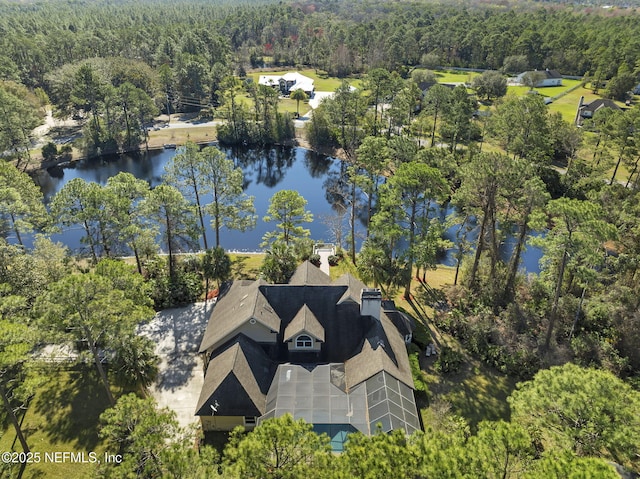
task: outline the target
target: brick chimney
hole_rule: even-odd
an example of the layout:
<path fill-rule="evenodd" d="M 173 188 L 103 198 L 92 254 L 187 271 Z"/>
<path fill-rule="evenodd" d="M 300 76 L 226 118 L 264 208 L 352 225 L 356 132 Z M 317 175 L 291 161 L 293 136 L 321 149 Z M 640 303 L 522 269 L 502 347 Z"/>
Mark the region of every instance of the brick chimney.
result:
<path fill-rule="evenodd" d="M 380 289 L 374 288 L 364 288 L 361 293 L 361 301 L 360 310 L 361 316 L 371 316 L 380 321 L 381 305 L 382 297 Z"/>

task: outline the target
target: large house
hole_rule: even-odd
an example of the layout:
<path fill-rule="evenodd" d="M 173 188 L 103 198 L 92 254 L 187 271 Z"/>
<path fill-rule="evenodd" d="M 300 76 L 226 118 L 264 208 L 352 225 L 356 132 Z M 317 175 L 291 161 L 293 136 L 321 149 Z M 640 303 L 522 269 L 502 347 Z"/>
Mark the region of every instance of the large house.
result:
<path fill-rule="evenodd" d="M 623 110 L 612 100 L 599 98 L 594 100 L 589 103 L 584 103 L 584 97 L 581 95 L 579 102 L 575 122 L 577 126 L 582 126 L 584 120 L 593 118 L 595 113 L 603 108 L 608 108 L 614 110 Z"/>
<path fill-rule="evenodd" d="M 341 450 L 348 434 L 357 431 L 370 435 L 380 427 L 384 432 L 399 428 L 409 434 L 421 428 L 413 392 L 413 382 L 406 346 L 411 340 L 413 324 L 410 318 L 398 311 L 392 301 L 383 301 L 379 289 L 368 289 L 363 283 L 347 274 L 334 281 L 309 262 L 305 262 L 295 272 L 288 284 L 273 285 L 262 281 L 235 281 L 227 293 L 218 301 L 211 316 L 200 347 L 205 366 L 204 383 L 196 409 L 204 431 L 219 430 L 228 431 L 239 425 L 251 428 L 268 418 L 278 417 L 288 413 L 312 423 L 315 431 L 328 433 L 334 450 Z"/>
<path fill-rule="evenodd" d="M 539 70 L 524 72 L 520 74 L 516 77 L 516 82 L 520 84 L 525 84 L 525 75 L 535 75 L 539 77 L 538 81 L 536 82 L 535 87 L 539 87 L 562 86 L 562 75 L 556 71 L 547 69 L 538 71 Z"/>
<path fill-rule="evenodd" d="M 269 86 L 278 89 L 282 95 L 287 95 L 296 90 L 303 90 L 310 98 L 314 91 L 314 80 L 297 72 L 290 72 L 281 76 L 277 75 L 260 75 L 258 82 L 261 85 Z"/>

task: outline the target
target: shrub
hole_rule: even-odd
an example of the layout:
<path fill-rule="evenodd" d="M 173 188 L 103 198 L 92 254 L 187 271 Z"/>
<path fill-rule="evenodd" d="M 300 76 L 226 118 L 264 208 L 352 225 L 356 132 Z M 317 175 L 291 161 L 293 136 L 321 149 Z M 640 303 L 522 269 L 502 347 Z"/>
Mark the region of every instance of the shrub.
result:
<path fill-rule="evenodd" d="M 340 259 L 338 256 L 334 255 L 330 255 L 328 258 L 328 262 L 330 266 L 337 266 L 340 260 Z"/>
<path fill-rule="evenodd" d="M 154 351 L 155 343 L 149 339 L 141 336 L 134 336 L 133 338 L 120 341 L 116 346 L 114 359 L 111 368 L 115 375 L 116 380 L 119 385 L 125 387 L 134 387 L 139 386 L 146 388 L 151 385 L 157 376 L 159 359 Z"/>
<path fill-rule="evenodd" d="M 290 247 L 283 243 L 279 242 L 275 242 L 267 252 L 260 269 L 266 280 L 271 283 L 278 284 L 283 284 L 287 283 L 295 271 L 297 266 L 296 259 Z"/>
<path fill-rule="evenodd" d="M 410 365 L 415 388 L 416 391 L 421 391 L 428 394 L 428 386 L 426 382 L 425 376 L 423 372 L 420 367 L 419 361 L 419 357 L 420 351 L 409 354 Z"/>
<path fill-rule="evenodd" d="M 320 255 L 316 254 L 312 254 L 309 258 L 309 261 L 314 265 L 317 267 L 320 267 L 321 263 L 321 259 Z"/>
<path fill-rule="evenodd" d="M 204 289 L 202 278 L 198 272 L 186 270 L 182 263 L 177 266 L 173 278 L 168 277 L 167 263 L 164 258 L 155 257 L 145 263 L 146 275 L 151 285 L 151 297 L 154 302 L 154 309 L 159 310 L 164 309 L 197 301 L 203 293 Z"/>
<path fill-rule="evenodd" d="M 201 271 L 202 267 L 202 262 L 199 256 L 195 255 L 186 255 L 182 257 L 180 265 L 183 271 L 196 273 Z"/>
<path fill-rule="evenodd" d="M 202 283 L 202 279 L 200 275 L 193 272 L 177 271 L 173 280 L 169 282 L 169 289 L 171 301 L 171 306 L 176 306 L 191 303 L 197 301 L 202 294 L 204 289 Z"/>
<path fill-rule="evenodd" d="M 310 259 L 313 253 L 313 249 L 314 243 L 312 239 L 308 238 L 297 238 L 294 242 L 292 246 L 293 253 L 298 261 L 302 262 Z"/>
<path fill-rule="evenodd" d="M 432 337 L 428 327 L 424 325 L 421 321 L 415 321 L 416 326 L 412 338 L 412 342 L 414 343 L 422 350 L 429 344 L 432 342 Z"/>
<path fill-rule="evenodd" d="M 442 373 L 457 372 L 459 369 L 463 361 L 463 357 L 460 352 L 451 348 L 447 346 L 443 346 L 434 365 L 434 367 L 438 372 Z"/>
<path fill-rule="evenodd" d="M 63 160 L 67 161 L 71 160 L 72 156 L 72 145 L 68 143 L 63 145 L 62 145 L 59 151 L 59 155 Z"/>
<path fill-rule="evenodd" d="M 52 160 L 56 158 L 58 154 L 58 149 L 56 144 L 52 142 L 49 142 L 43 146 L 42 149 L 42 154 L 44 161 L 48 161 Z"/>

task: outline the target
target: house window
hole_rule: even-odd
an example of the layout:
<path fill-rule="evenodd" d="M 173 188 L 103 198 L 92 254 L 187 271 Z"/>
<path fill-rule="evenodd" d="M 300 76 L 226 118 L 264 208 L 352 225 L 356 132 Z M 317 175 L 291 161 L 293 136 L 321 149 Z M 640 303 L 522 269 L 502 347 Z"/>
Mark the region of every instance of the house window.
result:
<path fill-rule="evenodd" d="M 310 336 L 306 335 L 301 335 L 296 338 L 296 348 L 312 348 L 313 346 L 313 341 Z"/>
<path fill-rule="evenodd" d="M 244 419 L 244 425 L 247 427 L 252 427 L 256 426 L 257 422 L 257 418 L 255 417 L 249 416 L 245 416 Z"/>

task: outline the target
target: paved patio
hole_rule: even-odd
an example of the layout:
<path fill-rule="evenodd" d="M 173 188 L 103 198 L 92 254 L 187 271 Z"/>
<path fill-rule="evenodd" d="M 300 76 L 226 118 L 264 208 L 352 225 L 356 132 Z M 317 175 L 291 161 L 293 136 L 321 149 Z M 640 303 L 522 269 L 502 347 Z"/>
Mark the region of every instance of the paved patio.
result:
<path fill-rule="evenodd" d="M 334 245 L 327 245 L 323 247 L 314 247 L 314 254 L 318 254 L 320 257 L 320 268 L 326 275 L 330 276 L 329 256 L 335 255 L 336 251 Z"/>
<path fill-rule="evenodd" d="M 214 304 L 211 300 L 205 309 L 205 302 L 196 303 L 185 307 L 169 309 L 157 313 L 153 320 L 139 329 L 139 333 L 151 339 L 156 345 L 155 352 L 161 359 L 158 378 L 150 390 L 159 407 L 167 407 L 176 412 L 180 425 L 185 427 L 192 423 L 197 422 L 197 418 L 194 414 L 196 405 L 204 380 L 202 360 L 198 355 L 198 349 Z"/>

